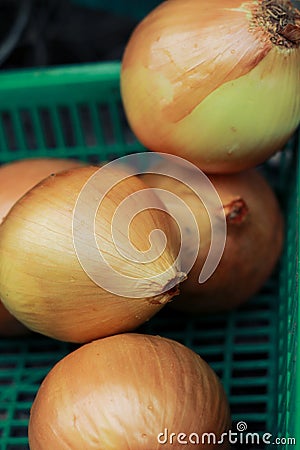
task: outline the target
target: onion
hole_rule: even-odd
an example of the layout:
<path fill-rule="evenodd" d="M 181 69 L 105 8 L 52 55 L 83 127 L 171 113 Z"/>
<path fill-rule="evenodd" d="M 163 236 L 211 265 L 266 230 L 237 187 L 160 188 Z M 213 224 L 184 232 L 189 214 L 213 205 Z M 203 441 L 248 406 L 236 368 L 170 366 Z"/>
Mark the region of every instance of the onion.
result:
<path fill-rule="evenodd" d="M 160 175 L 148 174 L 143 176 L 143 181 L 153 188 L 159 188 L 174 193 L 190 207 L 196 220 L 200 236 L 200 245 L 197 259 L 186 280 L 181 286 L 182 295 L 171 304 L 176 308 L 192 312 L 213 312 L 230 310 L 248 300 L 261 289 L 264 283 L 273 271 L 281 253 L 283 242 L 283 217 L 276 197 L 271 188 L 260 172 L 253 168 L 237 174 L 217 175 L 210 175 L 209 177 L 220 197 L 226 217 L 227 227 L 226 243 L 222 257 L 216 270 L 206 282 L 200 284 L 198 278 L 210 247 L 211 241 L 211 222 L 205 205 L 188 186 L 176 180 L 176 171 L 184 169 L 174 167 L 173 171 L 175 178 Z M 190 238 L 183 253 L 182 268 L 187 264 L 184 258 L 188 259 L 192 249 L 197 245 L 197 238 L 188 222 L 180 203 L 168 204 L 164 198 L 167 208 L 172 208 L 180 222 L 180 228 L 190 229 Z M 195 175 L 191 171 L 190 180 Z M 160 168 L 163 172 L 163 163 Z"/>
<path fill-rule="evenodd" d="M 101 450 L 153 450 L 167 448 L 181 449 L 184 444 L 186 449 L 202 448 L 206 449 L 229 448 L 227 438 L 221 434 L 227 432 L 230 426 L 230 413 L 225 393 L 219 380 L 211 368 L 194 352 L 176 341 L 156 336 L 129 333 L 105 338 L 85 345 L 71 353 L 55 365 L 42 383 L 32 406 L 29 424 L 29 444 L 31 450 L 70 450 L 94 449 Z M 214 433 L 217 440 L 223 443 L 213 443 L 214 436 L 209 437 L 203 433 Z M 197 446 L 197 435 L 200 441 Z"/>
<path fill-rule="evenodd" d="M 170 153 L 181 156 L 195 163 L 207 173 L 231 173 L 254 167 L 282 148 L 296 128 L 300 121 L 300 12 L 287 0 L 259 0 L 255 1 L 231 0 L 170 0 L 162 3 L 140 22 L 131 35 L 123 56 L 121 76 L 121 89 L 124 107 L 131 127 L 139 140 L 150 150 Z"/>
<path fill-rule="evenodd" d="M 30 159 L 28 158 L 4 164 L 0 168 L 0 223 L 11 208 L 21 197 L 39 182 L 48 176 L 52 174 L 78 166 L 80 166 L 84 163 L 74 160 L 55 158 L 38 158 Z"/>
<path fill-rule="evenodd" d="M 153 205 L 162 205 L 157 196 L 150 192 L 138 177 L 130 176 L 124 170 L 111 168 L 109 164 L 100 169 L 96 167 L 81 167 L 49 177 L 33 188 L 13 207 L 0 227 L 0 295 L 5 306 L 19 320 L 32 330 L 60 340 L 80 343 L 119 332 L 131 330 L 150 318 L 177 293 L 177 285 L 184 277 L 178 267 L 177 257 L 179 241 L 173 222 L 167 213 L 152 208 Z M 169 237 L 163 248 L 161 234 L 153 233 L 153 230 L 159 230 Z M 150 244 L 153 258 L 146 259 Z M 132 215 L 133 209 L 141 212 Z M 136 193 L 142 193 L 142 197 L 136 197 Z M 114 216 L 119 219 L 113 222 Z"/>
<path fill-rule="evenodd" d="M 25 159 L 4 164 L 0 168 L 0 224 L 13 205 L 29 190 L 36 184 L 46 177 L 53 173 L 81 165 L 83 164 L 74 160 L 54 158 L 38 158 L 34 159 Z M 0 336 L 13 336 L 22 334 L 28 331 L 25 327 L 14 318 L 0 302 Z"/>

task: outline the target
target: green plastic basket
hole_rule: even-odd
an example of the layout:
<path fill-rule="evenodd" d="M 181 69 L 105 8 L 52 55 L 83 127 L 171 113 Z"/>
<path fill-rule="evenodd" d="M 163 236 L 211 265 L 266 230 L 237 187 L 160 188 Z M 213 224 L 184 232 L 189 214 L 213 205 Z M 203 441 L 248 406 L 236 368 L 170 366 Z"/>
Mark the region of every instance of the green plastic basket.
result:
<path fill-rule="evenodd" d="M 202 355 L 211 365 L 220 377 L 229 396 L 233 419 L 233 432 L 240 422 L 246 422 L 248 432 L 259 433 L 260 439 L 264 433 L 270 433 L 274 443 L 276 438 L 281 439 L 281 443 L 273 444 L 273 448 L 284 449 L 289 448 L 300 449 L 300 375 L 297 363 L 299 275 L 299 182 L 300 168 L 296 150 L 300 146 L 297 133 L 282 154 L 279 167 L 265 165 L 266 175 L 272 173 L 272 181 L 284 208 L 287 222 L 285 250 L 278 268 L 258 295 L 241 308 L 226 314 L 204 317 L 179 313 L 167 306 L 138 331 L 162 335 L 178 340 Z M 94 163 L 143 150 L 129 129 L 122 108 L 119 86 L 120 63 L 95 64 L 77 67 L 64 67 L 33 71 L 22 71 L 0 74 L 0 164 L 27 157 L 48 156 L 77 158 Z M 0 450 L 28 450 L 27 429 L 30 408 L 41 381 L 57 361 L 77 346 L 30 334 L 27 338 L 0 339 Z M 240 444 L 233 447 L 240 449 L 262 449 L 270 447 L 261 442 L 253 445 Z M 288 438 L 296 438 L 297 445 L 288 445 Z"/>

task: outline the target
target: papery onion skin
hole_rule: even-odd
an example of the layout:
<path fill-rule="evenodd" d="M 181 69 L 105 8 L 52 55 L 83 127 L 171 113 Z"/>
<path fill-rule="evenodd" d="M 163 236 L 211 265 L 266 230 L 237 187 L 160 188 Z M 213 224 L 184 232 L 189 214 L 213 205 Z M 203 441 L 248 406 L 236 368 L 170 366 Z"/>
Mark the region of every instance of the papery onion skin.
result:
<path fill-rule="evenodd" d="M 0 227 L 0 294 L 4 304 L 14 316 L 32 330 L 60 340 L 80 343 L 119 332 L 132 330 L 150 318 L 158 311 L 177 293 L 175 288 L 162 294 L 162 288 L 169 280 L 163 272 L 173 266 L 177 255 L 178 237 L 171 221 L 166 213 L 147 210 L 140 213 L 140 218 L 132 232 L 131 239 L 136 248 L 144 250 L 149 246 L 149 234 L 154 229 L 160 229 L 169 237 L 165 251 L 156 261 L 142 265 L 137 263 L 131 264 L 124 260 L 120 263 L 111 238 L 111 218 L 118 203 L 131 194 L 147 187 L 135 176 L 121 182 L 106 195 L 96 215 L 96 234 L 98 246 L 103 249 L 104 244 L 107 258 L 115 268 L 124 273 L 128 273 L 135 277 L 143 282 L 151 277 L 160 274 L 159 283 L 152 285 L 150 280 L 141 298 L 122 297 L 110 293 L 98 286 L 84 271 L 77 257 L 74 246 L 72 231 L 73 210 L 80 192 L 85 184 L 99 169 L 95 167 L 81 167 L 48 177 L 26 194 L 11 210 Z M 179 283 L 182 274 L 178 275 L 174 265 L 174 280 Z M 127 172 L 117 171 L 118 176 L 127 177 Z M 105 176 L 110 178 L 111 171 Z"/>
<path fill-rule="evenodd" d="M 79 161 L 60 158 L 28 158 L 4 164 L 0 168 L 0 224 L 13 205 L 29 190 L 35 185 L 43 179 L 53 173 L 82 165 Z M 0 302 L 0 336 L 15 336 L 25 334 L 29 331 L 24 325 L 17 321 Z"/>
<path fill-rule="evenodd" d="M 42 158 L 31 158 L 23 159 L 4 164 L 0 168 L 0 223 L 11 208 L 21 197 L 38 183 L 53 173 L 55 173 L 77 167 L 82 166 L 84 163 L 73 159 L 57 158 Z"/>
<path fill-rule="evenodd" d="M 123 55 L 121 77 L 121 91 L 126 115 L 133 131 L 144 146 L 151 150 L 170 153 L 181 156 L 195 163 L 207 173 L 231 173 L 254 167 L 267 159 L 277 151 L 281 150 L 300 122 L 300 40 L 288 46 L 274 44 L 274 35 L 264 26 L 259 25 L 262 15 L 259 8 L 267 1 L 215 0 L 169 0 L 156 7 L 133 31 Z M 283 41 L 283 36 L 277 35 L 277 43 Z M 300 28 L 300 16 L 294 20 Z M 271 3 L 283 4 L 279 1 Z"/>
<path fill-rule="evenodd" d="M 228 402 L 221 383 L 211 368 L 194 352 L 176 341 L 156 336 L 128 333 L 98 340 L 84 346 L 70 354 L 54 366 L 41 385 L 32 407 L 29 424 L 29 438 L 30 450 L 68 450 L 93 450 L 156 450 L 166 448 L 182 449 L 182 445 L 175 441 L 163 444 L 158 442 L 158 435 L 168 429 L 169 439 L 171 433 L 197 433 L 202 439 L 202 433 L 216 433 L 216 439 L 221 439 L 221 434 L 227 432 L 231 422 Z M 224 442 L 219 444 L 206 443 L 197 445 L 191 443 L 185 444 L 186 449 L 230 448 L 225 437 Z"/>
<path fill-rule="evenodd" d="M 196 262 L 181 287 L 181 295 L 172 302 L 173 307 L 187 312 L 208 313 L 214 313 L 222 311 L 232 310 L 247 301 L 262 288 L 264 284 L 275 268 L 282 251 L 284 236 L 284 220 L 278 200 L 270 186 L 262 174 L 254 168 L 237 174 L 217 175 L 210 175 L 209 178 L 219 195 L 222 202 L 227 223 L 227 231 L 226 242 L 223 255 L 216 270 L 210 278 L 204 283 L 199 284 L 198 278 L 209 249 L 211 241 L 211 224 L 204 205 L 196 195 L 186 186 L 174 179 L 164 176 L 147 174 L 143 176 L 143 181 L 152 187 L 164 189 L 174 193 L 183 200 L 192 210 L 196 219 L 200 235 L 200 248 Z M 188 250 L 189 246 L 195 246 L 194 238 L 192 234 L 187 245 L 186 258 L 189 254 Z M 189 227 L 182 213 L 182 220 L 181 227 Z M 176 172 L 174 167 L 174 176 Z"/>

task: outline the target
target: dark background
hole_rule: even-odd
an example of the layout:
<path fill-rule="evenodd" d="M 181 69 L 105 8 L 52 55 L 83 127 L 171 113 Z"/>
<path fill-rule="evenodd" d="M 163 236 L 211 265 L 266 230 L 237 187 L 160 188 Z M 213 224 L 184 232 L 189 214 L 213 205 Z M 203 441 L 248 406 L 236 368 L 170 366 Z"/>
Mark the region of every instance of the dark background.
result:
<path fill-rule="evenodd" d="M 139 20 L 133 10 L 123 11 L 119 13 L 109 10 L 88 7 L 83 0 L 77 3 L 71 0 L 0 0 L 0 70 L 82 63 L 109 60 L 120 60 L 127 40 L 131 32 Z"/>

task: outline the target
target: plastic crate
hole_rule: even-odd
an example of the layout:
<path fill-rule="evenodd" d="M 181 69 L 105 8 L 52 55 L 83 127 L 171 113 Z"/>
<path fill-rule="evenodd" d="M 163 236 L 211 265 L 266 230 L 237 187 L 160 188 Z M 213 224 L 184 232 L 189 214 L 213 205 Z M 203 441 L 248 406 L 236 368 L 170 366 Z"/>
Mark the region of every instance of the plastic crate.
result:
<path fill-rule="evenodd" d="M 277 444 L 272 447 L 280 449 L 292 448 L 300 450 L 300 392 L 299 388 L 300 376 L 297 365 L 299 244 L 299 189 L 300 167 L 296 149 L 300 146 L 297 133 L 280 157 L 280 163 L 265 164 L 264 168 L 282 202 L 287 220 L 285 250 L 278 268 L 258 295 L 241 308 L 226 314 L 205 317 L 178 313 L 167 306 L 138 331 L 158 334 L 178 340 L 194 350 L 207 360 L 221 378 L 230 400 L 233 420 L 233 432 L 239 421 L 246 422 L 248 433 L 271 433 L 274 438 L 295 438 L 298 445 Z M 121 103 L 119 85 L 120 63 L 95 64 L 77 67 L 64 67 L 33 71 L 0 74 L 0 163 L 28 157 L 48 156 L 77 158 L 94 163 L 103 160 L 107 160 L 143 149 L 128 128 Z M 30 408 L 41 381 L 53 365 L 76 346 L 37 335 L 31 335 L 25 338 L 0 339 L 0 450 L 28 450 L 27 429 Z M 264 449 L 270 446 L 237 444 L 236 449 Z"/>

